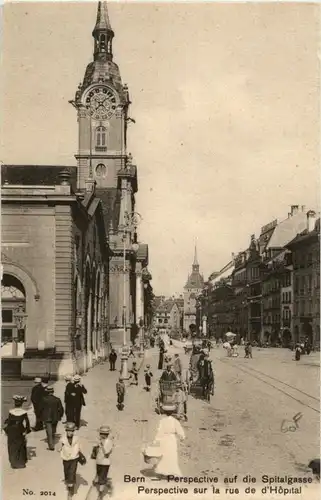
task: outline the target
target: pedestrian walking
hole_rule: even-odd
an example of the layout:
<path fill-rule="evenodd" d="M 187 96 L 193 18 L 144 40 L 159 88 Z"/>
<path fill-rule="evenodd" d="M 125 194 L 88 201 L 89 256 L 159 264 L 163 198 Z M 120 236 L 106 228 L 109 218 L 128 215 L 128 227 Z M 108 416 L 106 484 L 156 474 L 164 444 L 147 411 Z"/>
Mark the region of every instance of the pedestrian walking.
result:
<path fill-rule="evenodd" d="M 147 392 L 149 392 L 151 388 L 151 380 L 153 376 L 153 374 L 151 371 L 150 366 L 151 365 L 147 364 L 145 370 L 144 369 L 145 375 L 145 388 Z"/>
<path fill-rule="evenodd" d="M 300 344 L 296 344 L 295 353 L 295 360 L 298 361 L 300 360 L 301 356 L 302 349 L 301 348 Z"/>
<path fill-rule="evenodd" d="M 123 410 L 124 406 L 125 393 L 126 391 L 124 382 L 123 377 L 120 376 L 118 382 L 116 383 L 117 401 L 117 407 L 119 410 Z"/>
<path fill-rule="evenodd" d="M 131 356 L 135 358 L 134 347 L 134 346 L 135 345 L 131 344 L 129 353 L 128 357 L 132 357 Z"/>
<path fill-rule="evenodd" d="M 103 497 L 104 491 L 108 483 L 108 475 L 111 464 L 111 460 L 110 457 L 114 446 L 112 438 L 110 436 L 110 426 L 101 426 L 99 430 L 99 434 L 98 443 L 93 447 L 91 458 L 96 460 L 96 475 L 93 484 L 98 486 L 99 493 L 98 500 L 101 500 Z"/>
<path fill-rule="evenodd" d="M 14 406 L 9 412 L 8 418 L 5 420 L 3 429 L 7 436 L 8 457 L 12 469 L 18 469 L 25 468 L 28 459 L 27 456 L 27 450 L 26 435 L 31 432 L 27 411 L 22 407 L 23 403 L 27 401 L 27 398 L 17 395 L 13 396 Z"/>
<path fill-rule="evenodd" d="M 81 378 L 78 374 L 73 377 L 73 382 L 68 390 L 67 397 L 70 402 L 71 419 L 70 421 L 75 423 L 76 429 L 80 429 L 80 424 L 82 407 L 87 405 L 84 398 L 84 394 L 87 394 L 87 390 L 81 382 Z"/>
<path fill-rule="evenodd" d="M 46 388 L 46 394 L 43 400 L 42 417 L 42 421 L 44 422 L 47 438 L 48 445 L 48 449 L 52 451 L 55 449 L 54 445 L 54 441 L 57 428 L 58 422 L 62 419 L 64 412 L 63 406 L 60 399 L 54 395 L 54 389 L 51 385 Z"/>
<path fill-rule="evenodd" d="M 61 457 L 63 462 L 64 478 L 68 493 L 68 500 L 72 499 L 76 482 L 76 475 L 78 463 L 82 464 L 82 465 L 86 463 L 86 460 L 80 449 L 80 444 L 79 437 L 75 435 L 76 425 L 72 422 L 67 422 L 65 429 L 65 435 L 61 439 L 59 445 L 59 449 Z"/>
<path fill-rule="evenodd" d="M 174 359 L 173 365 L 173 369 L 175 373 L 178 380 L 181 380 L 182 372 L 182 363 L 178 353 L 176 353 Z"/>
<path fill-rule="evenodd" d="M 171 476 L 180 477 L 182 474 L 178 462 L 178 458 L 177 437 L 181 440 L 185 440 L 185 433 L 179 421 L 172 416 L 176 409 L 175 405 L 163 405 L 162 410 L 165 415 L 161 418 L 155 438 L 155 442 L 159 443 L 161 455 L 161 459 L 155 469 L 155 473 L 161 476 Z"/>
<path fill-rule="evenodd" d="M 164 357 L 165 349 L 165 345 L 163 340 L 161 338 L 159 341 L 159 356 L 158 369 L 161 370 L 163 369 Z"/>
<path fill-rule="evenodd" d="M 41 419 L 41 415 L 44 395 L 45 395 L 45 388 L 40 377 L 36 377 L 34 380 L 35 384 L 32 389 L 31 394 L 31 401 L 33 405 L 36 420 L 35 425 L 33 428 L 33 431 L 38 431 L 43 429 L 43 423 Z"/>
<path fill-rule="evenodd" d="M 238 345 L 235 343 L 232 347 L 232 357 L 238 357 L 239 353 L 238 352 Z"/>
<path fill-rule="evenodd" d="M 187 400 L 185 391 L 181 382 L 177 387 L 176 389 L 175 398 L 175 403 L 177 406 L 177 415 L 179 419 L 183 419 L 187 420 L 187 406 L 186 404 Z"/>
<path fill-rule="evenodd" d="M 134 361 L 132 365 L 132 367 L 130 371 L 129 370 L 130 376 L 130 381 L 131 385 L 138 385 L 138 370 L 136 361 Z"/>
<path fill-rule="evenodd" d="M 63 423 L 71 422 L 73 418 L 73 414 L 71 400 L 70 394 L 73 387 L 73 378 L 71 375 L 67 375 L 65 378 L 66 385 L 65 390 L 64 397 L 65 409 L 66 421 Z"/>
<path fill-rule="evenodd" d="M 117 354 L 115 350 L 116 349 L 112 349 L 110 355 L 109 354 L 110 371 L 115 371 L 115 364 L 117 360 Z"/>
<path fill-rule="evenodd" d="M 248 357 L 252 359 L 252 343 L 250 342 L 248 342 Z"/>

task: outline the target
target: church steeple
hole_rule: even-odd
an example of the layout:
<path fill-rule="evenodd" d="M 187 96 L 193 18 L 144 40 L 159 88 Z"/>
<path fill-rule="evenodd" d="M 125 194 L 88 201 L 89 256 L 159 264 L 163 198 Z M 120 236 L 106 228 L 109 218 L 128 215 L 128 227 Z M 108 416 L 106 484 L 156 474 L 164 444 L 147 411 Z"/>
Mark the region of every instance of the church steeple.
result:
<path fill-rule="evenodd" d="M 112 42 L 114 35 L 110 22 L 108 14 L 107 2 L 105 1 L 103 2 L 99 1 L 98 4 L 96 24 L 92 33 L 95 41 L 94 44 L 94 60 L 106 61 L 107 60 L 112 60 L 113 56 L 112 51 Z"/>

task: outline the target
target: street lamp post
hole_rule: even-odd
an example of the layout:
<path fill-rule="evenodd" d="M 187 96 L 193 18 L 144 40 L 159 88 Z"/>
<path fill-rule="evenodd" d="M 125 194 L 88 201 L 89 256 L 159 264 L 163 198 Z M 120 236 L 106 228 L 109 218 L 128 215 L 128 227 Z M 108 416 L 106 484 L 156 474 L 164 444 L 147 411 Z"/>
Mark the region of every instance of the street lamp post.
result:
<path fill-rule="evenodd" d="M 25 328 L 27 315 L 24 311 L 24 307 L 21 303 L 13 312 L 13 317 L 15 325 L 14 330 L 13 328 L 12 343 L 12 355 L 13 357 L 17 357 L 18 353 L 18 332 L 23 329 Z"/>
<path fill-rule="evenodd" d="M 123 237 L 123 346 L 121 352 L 121 375 L 126 381 L 129 377 L 128 372 L 128 367 L 127 363 L 129 355 L 130 350 L 127 344 L 127 333 L 126 314 L 127 310 L 126 303 L 127 299 L 126 290 L 126 263 L 127 241 L 127 237 L 128 233 L 131 236 L 134 232 L 134 239 L 131 243 L 131 248 L 135 253 L 138 251 L 139 245 L 137 242 L 137 228 L 141 220 L 140 214 L 133 212 L 131 213 L 125 212 L 124 216 Z"/>
<path fill-rule="evenodd" d="M 140 348 L 139 357 L 143 357 L 144 355 L 144 322 L 142 318 L 140 318 L 139 323 L 139 328 L 140 344 Z"/>

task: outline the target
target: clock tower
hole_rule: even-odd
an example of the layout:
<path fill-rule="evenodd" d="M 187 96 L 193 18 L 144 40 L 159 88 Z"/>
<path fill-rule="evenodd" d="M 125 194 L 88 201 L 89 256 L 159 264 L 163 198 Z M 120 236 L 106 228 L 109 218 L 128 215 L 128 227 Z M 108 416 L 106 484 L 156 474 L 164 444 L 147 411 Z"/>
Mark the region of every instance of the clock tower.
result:
<path fill-rule="evenodd" d="M 127 222 L 134 219 L 135 203 L 135 194 L 137 190 L 137 168 L 132 162 L 131 154 L 127 152 L 127 125 L 129 121 L 135 122 L 128 115 L 130 103 L 128 87 L 122 83 L 119 68 L 113 58 L 113 47 L 114 33 L 111 27 L 106 2 L 98 2 L 97 18 L 92 34 L 94 42 L 93 59 L 87 66 L 83 80 L 79 85 L 72 103 L 77 110 L 79 137 L 77 160 L 77 191 L 84 194 L 84 204 L 92 192 L 101 200 L 103 211 L 105 228 L 108 233 L 109 245 L 112 252 L 109 271 L 109 280 L 110 298 L 108 315 L 111 335 L 111 342 L 117 344 L 121 334 L 121 330 L 138 325 L 143 315 L 143 302 L 144 292 L 142 280 L 142 269 L 148 265 L 148 246 L 141 244 L 135 256 L 132 243 L 136 242 L 135 227 Z"/>
<path fill-rule="evenodd" d="M 77 110 L 78 116 L 79 137 L 78 152 L 76 156 L 78 167 L 77 187 L 79 191 L 90 189 L 95 182 L 97 188 L 118 188 L 118 171 L 127 166 L 128 156 L 126 152 L 128 111 L 130 103 L 128 90 L 127 86 L 122 84 L 119 68 L 113 60 L 113 43 L 114 33 L 110 24 L 106 2 L 99 2 L 98 7 L 96 23 L 92 33 L 94 41 L 93 61 L 88 64 L 83 81 L 79 84 L 73 104 Z"/>

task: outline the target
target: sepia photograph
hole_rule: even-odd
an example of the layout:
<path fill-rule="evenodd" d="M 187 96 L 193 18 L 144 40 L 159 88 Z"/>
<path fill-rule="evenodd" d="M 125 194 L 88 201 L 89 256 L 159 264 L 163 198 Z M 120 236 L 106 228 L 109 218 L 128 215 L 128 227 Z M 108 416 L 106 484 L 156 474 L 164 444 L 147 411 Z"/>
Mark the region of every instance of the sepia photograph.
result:
<path fill-rule="evenodd" d="M 320 114 L 321 6 L 318 2 L 140 1 L 7 1 L 1 7 L 1 484 L 1 497 L 5 500 L 94 500 L 187 499 L 317 500 L 320 495 Z"/>

